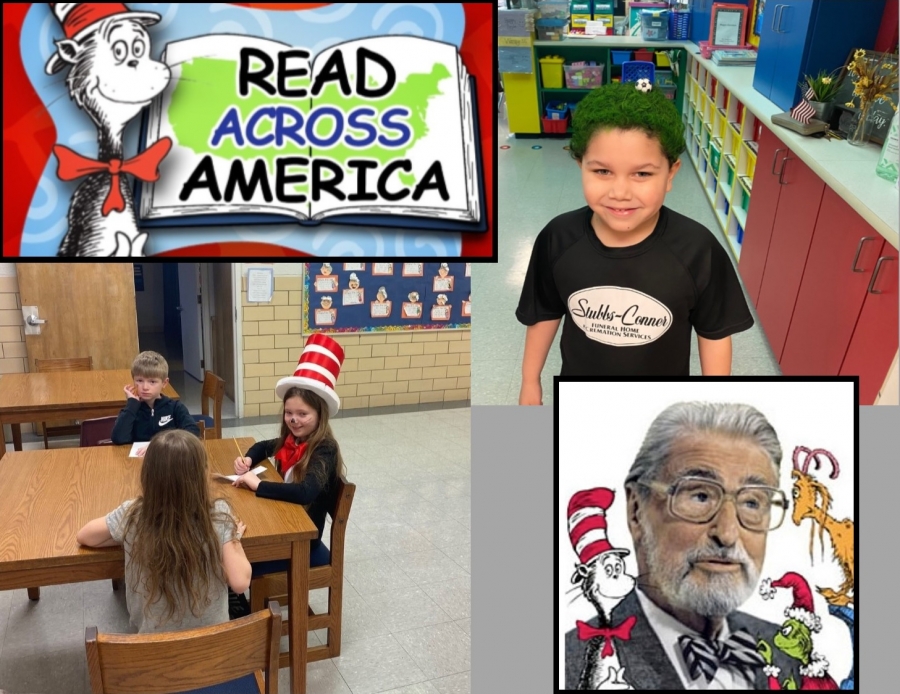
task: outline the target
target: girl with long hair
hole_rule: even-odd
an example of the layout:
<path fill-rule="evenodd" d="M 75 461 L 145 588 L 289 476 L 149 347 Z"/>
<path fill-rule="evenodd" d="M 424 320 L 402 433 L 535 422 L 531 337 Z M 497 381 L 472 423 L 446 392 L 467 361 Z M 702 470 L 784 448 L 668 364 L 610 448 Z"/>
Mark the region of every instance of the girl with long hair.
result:
<path fill-rule="evenodd" d="M 291 385 L 284 390 L 281 431 L 277 438 L 255 443 L 247 452 L 246 456 L 235 458 L 234 470 L 240 477 L 234 482 L 234 486 L 250 488 L 259 497 L 281 500 L 303 505 L 318 530 L 318 538 L 310 543 L 310 566 L 328 564 L 330 556 L 327 549 L 321 542 L 327 511 L 334 505 L 338 476 L 345 473 L 339 446 L 333 434 L 330 424 L 331 409 L 325 399 L 314 390 Z M 274 458 L 285 483 L 261 481 L 250 469 L 270 456 Z M 253 563 L 253 576 L 286 570 L 287 561 Z"/>
<path fill-rule="evenodd" d="M 240 542 L 246 525 L 235 520 L 227 500 L 212 498 L 209 489 L 209 474 L 206 449 L 196 436 L 183 430 L 169 430 L 153 437 L 143 458 L 141 474 L 141 496 L 125 502 L 107 515 L 88 522 L 77 534 L 79 544 L 96 547 L 124 544 L 126 599 L 132 623 L 140 633 L 178 630 L 227 622 L 229 618 L 227 586 L 239 594 L 249 587 L 251 569 Z"/>

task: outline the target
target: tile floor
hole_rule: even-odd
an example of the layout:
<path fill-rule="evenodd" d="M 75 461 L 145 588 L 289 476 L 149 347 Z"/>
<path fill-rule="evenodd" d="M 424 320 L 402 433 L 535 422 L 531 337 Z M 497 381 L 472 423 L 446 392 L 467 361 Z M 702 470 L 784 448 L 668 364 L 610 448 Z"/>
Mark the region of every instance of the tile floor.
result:
<path fill-rule="evenodd" d="M 470 409 L 460 408 L 340 418 L 333 422 L 350 480 L 358 485 L 346 537 L 342 645 L 342 656 L 308 666 L 308 694 L 467 694 L 470 690 Z M 89 694 L 83 639 L 86 625 L 109 631 L 128 631 L 128 620 L 123 591 L 113 593 L 109 580 L 41 588 L 41 601 L 30 603 L 25 590 L 0 591 L 0 688 L 11 694 Z M 277 423 L 224 428 L 223 436 L 252 436 L 258 440 L 276 436 Z M 314 591 L 310 598 L 313 609 L 322 610 L 327 602 L 326 591 Z M 279 691 L 288 691 L 289 674 L 286 668 L 280 672 Z M 311 644 L 324 643 L 324 631 L 309 636 Z M 428 445 L 410 432 L 429 431 Z M 26 437 L 25 449 L 43 445 L 31 437 Z M 73 441 L 53 441 L 53 446 L 78 445 Z"/>
<path fill-rule="evenodd" d="M 508 137 L 508 125 L 502 119 L 499 123 L 499 145 L 509 145 L 511 149 L 498 151 L 499 167 L 499 264 L 473 266 L 473 281 L 478 297 L 478 309 L 472 337 L 472 404 L 477 405 L 517 405 L 520 386 L 525 327 L 516 320 L 515 311 L 535 238 L 545 224 L 557 214 L 584 206 L 578 171 L 568 152 L 562 149 L 568 142 L 562 139 L 518 139 Z M 696 220 L 714 232 L 722 244 L 726 243 L 690 160 L 685 153 L 680 171 L 675 177 L 672 190 L 665 199 L 669 207 Z M 754 327 L 733 337 L 733 374 L 781 374 L 757 319 Z M 544 405 L 553 405 L 553 376 L 559 373 L 561 362 L 557 335 L 542 373 Z M 700 368 L 695 338 L 692 342 L 691 373 L 700 375 Z M 489 316 L 490 320 L 480 321 L 477 316 Z"/>

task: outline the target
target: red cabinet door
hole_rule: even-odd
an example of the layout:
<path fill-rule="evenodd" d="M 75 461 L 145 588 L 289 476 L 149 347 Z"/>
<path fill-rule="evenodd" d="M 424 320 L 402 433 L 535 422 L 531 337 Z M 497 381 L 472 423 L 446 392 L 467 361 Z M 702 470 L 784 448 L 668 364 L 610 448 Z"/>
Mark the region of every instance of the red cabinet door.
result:
<path fill-rule="evenodd" d="M 877 274 L 867 273 L 875 277 L 867 287 L 864 304 L 855 328 L 847 353 L 840 371 L 840 375 L 858 375 L 860 379 L 860 404 L 865 405 L 873 404 L 886 376 L 898 347 L 898 252 L 885 241 L 879 257 L 880 267 L 876 262 Z"/>
<path fill-rule="evenodd" d="M 782 161 L 788 154 L 788 149 L 769 129 L 762 127 L 759 142 L 758 158 L 753 179 L 753 185 L 741 250 L 738 269 L 752 303 L 757 304 L 770 243 L 773 225 L 782 187 L 778 180 Z"/>
<path fill-rule="evenodd" d="M 780 363 L 784 346 L 800 286 L 824 188 L 824 182 L 795 155 L 790 155 L 784 163 L 781 178 L 783 182 L 757 304 L 757 311 L 763 328 L 774 354 Z"/>
<path fill-rule="evenodd" d="M 835 375 L 839 373 L 866 297 L 866 290 L 884 242 L 882 237 L 830 188 L 825 188 L 818 217 L 780 364 L 784 375 Z M 883 265 L 879 283 L 885 282 L 890 270 L 896 276 L 897 268 Z M 893 349 L 888 360 L 893 357 L 897 338 L 895 327 Z M 896 289 L 893 293 L 896 314 Z M 886 365 L 881 379 L 888 370 Z"/>

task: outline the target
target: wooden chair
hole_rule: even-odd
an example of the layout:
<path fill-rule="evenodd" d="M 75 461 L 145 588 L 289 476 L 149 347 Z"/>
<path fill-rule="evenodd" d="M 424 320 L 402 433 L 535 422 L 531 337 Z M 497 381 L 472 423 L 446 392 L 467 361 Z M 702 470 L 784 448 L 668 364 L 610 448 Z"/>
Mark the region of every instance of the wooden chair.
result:
<path fill-rule="evenodd" d="M 221 410 L 225 392 L 225 381 L 210 371 L 205 371 L 201 399 L 202 415 L 194 415 L 194 419 L 198 422 L 204 422 L 206 427 L 205 439 L 221 439 Z M 211 399 L 213 403 L 213 416 L 210 416 L 210 410 L 209 403 Z"/>
<path fill-rule="evenodd" d="M 35 359 L 35 371 L 41 373 L 75 371 L 92 371 L 92 356 L 75 358 L 55 359 Z M 79 435 L 81 430 L 80 425 L 71 424 L 48 426 L 46 422 L 41 422 L 45 449 L 49 448 L 48 436 Z"/>
<path fill-rule="evenodd" d="M 329 607 L 327 613 L 317 615 L 309 608 L 308 631 L 327 628 L 327 645 L 308 648 L 308 663 L 339 656 L 341 643 L 341 619 L 344 547 L 345 533 L 356 485 L 348 482 L 342 475 L 339 479 L 335 507 L 329 510 L 332 520 L 330 539 L 330 564 L 309 568 L 309 590 L 324 588 L 329 589 Z M 287 574 L 283 572 L 261 576 L 251 580 L 250 595 L 251 612 L 261 610 L 267 601 L 276 599 L 274 595 L 282 595 L 280 601 L 285 605 L 287 601 Z M 280 657 L 281 668 L 288 665 L 288 653 L 282 653 Z M 285 618 L 282 623 L 282 635 L 287 635 L 289 620 Z"/>
<path fill-rule="evenodd" d="M 85 420 L 81 421 L 80 436 L 80 447 L 87 447 L 108 445 L 112 445 L 111 435 L 117 416 L 104 417 Z"/>
<path fill-rule="evenodd" d="M 268 609 L 227 623 L 187 630 L 139 635 L 99 634 L 96 627 L 86 628 L 85 642 L 92 694 L 162 694 L 185 691 L 205 687 L 204 694 L 234 694 L 254 691 L 277 694 L 278 682 L 278 652 L 281 629 L 281 610 L 275 601 L 269 603 Z"/>

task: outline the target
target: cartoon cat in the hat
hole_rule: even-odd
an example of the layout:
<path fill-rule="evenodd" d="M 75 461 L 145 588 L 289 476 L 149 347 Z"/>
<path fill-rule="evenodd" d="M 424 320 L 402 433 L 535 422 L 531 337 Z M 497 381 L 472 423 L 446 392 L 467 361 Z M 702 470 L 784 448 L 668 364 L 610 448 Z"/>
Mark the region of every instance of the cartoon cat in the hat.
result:
<path fill-rule="evenodd" d="M 52 148 L 59 161 L 58 175 L 63 180 L 83 179 L 71 200 L 68 218 L 69 226 L 58 253 L 60 257 L 142 256 L 147 236 L 138 229 L 132 196 L 126 173 L 146 181 L 157 181 L 159 164 L 171 148 L 171 140 L 163 138 L 137 157 L 126 161 L 123 156 L 123 135 L 125 128 L 170 83 L 171 73 L 167 66 L 151 59 L 151 41 L 145 27 L 158 23 L 162 17 L 155 13 L 131 11 L 122 3 L 50 3 L 50 8 L 62 26 L 66 39 L 56 41 L 57 51 L 46 64 L 47 75 L 69 67 L 67 85 L 71 98 L 92 119 L 99 131 L 97 159 L 84 157 L 61 145 Z"/>
<path fill-rule="evenodd" d="M 606 515 L 614 500 L 615 492 L 607 487 L 578 491 L 571 497 L 568 508 L 568 527 L 571 542 L 579 558 L 572 582 L 580 587 L 583 595 L 597 611 L 596 627 L 580 620 L 576 623 L 579 639 L 589 641 L 585 653 L 585 660 L 577 689 L 582 690 L 613 689 L 633 689 L 626 680 L 616 652 L 616 641 L 630 639 L 631 630 L 636 622 L 636 616 L 631 616 L 618 625 L 611 624 L 609 617 L 612 611 L 636 586 L 635 578 L 626 572 L 624 557 L 630 550 L 613 547 L 608 539 Z"/>

